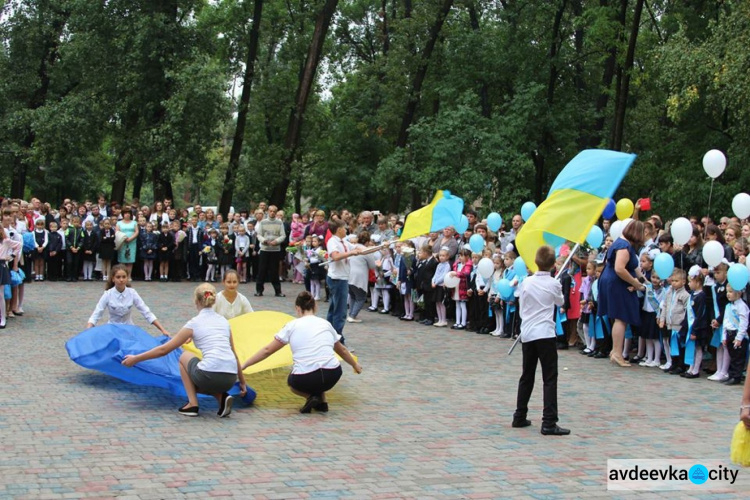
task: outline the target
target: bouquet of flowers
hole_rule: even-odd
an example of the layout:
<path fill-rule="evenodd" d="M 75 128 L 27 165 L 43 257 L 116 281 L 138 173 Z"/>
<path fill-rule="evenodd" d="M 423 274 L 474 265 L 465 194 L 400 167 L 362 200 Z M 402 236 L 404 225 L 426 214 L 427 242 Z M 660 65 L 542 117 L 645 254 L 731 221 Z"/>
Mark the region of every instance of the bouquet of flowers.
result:
<path fill-rule="evenodd" d="M 231 239 L 228 235 L 225 235 L 222 240 L 221 245 L 222 243 L 222 248 L 225 254 L 228 254 L 232 252 L 233 248 L 233 243 Z"/>
<path fill-rule="evenodd" d="M 180 229 L 177 233 L 176 239 L 176 243 L 179 245 L 186 237 L 187 236 L 184 230 Z"/>

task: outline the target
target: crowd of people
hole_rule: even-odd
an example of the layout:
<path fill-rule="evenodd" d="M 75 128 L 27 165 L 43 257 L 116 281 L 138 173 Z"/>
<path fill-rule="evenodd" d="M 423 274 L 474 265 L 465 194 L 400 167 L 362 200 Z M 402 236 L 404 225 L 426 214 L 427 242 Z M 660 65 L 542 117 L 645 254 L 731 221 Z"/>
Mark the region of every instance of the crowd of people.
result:
<path fill-rule="evenodd" d="M 452 227 L 405 241 L 398 241 L 404 223 L 401 217 L 364 211 L 356 216 L 345 210 L 327 213 L 317 208 L 287 218 L 281 210 L 261 202 L 253 211 L 241 210 L 224 220 L 210 209 L 177 210 L 169 199 L 142 206 L 136 201 L 124 207 L 100 197 L 97 202 L 65 200 L 56 210 L 38 200 L 3 200 L 3 245 L 0 249 L 5 271 L 21 269 L 8 279 L 11 294 L 3 310 L 2 327 L 8 317 L 23 315 L 23 286 L 32 280 L 110 280 L 112 266 L 120 264 L 137 280 L 162 280 L 218 281 L 232 271 L 240 284 L 255 281 L 255 296 L 263 295 L 266 281 L 272 284 L 276 296 L 284 297 L 280 284 L 286 280 L 304 285 L 315 301 L 330 301 L 327 318 L 343 341 L 344 324 L 367 321 L 361 310 L 395 316 L 401 320 L 507 338 L 519 335 L 521 322 L 516 288 L 525 275 L 516 272 L 515 238 L 525 222 L 518 213 L 494 233 L 473 209 L 465 211 L 470 227 L 460 235 Z M 711 379 L 738 385 L 743 377 L 747 347 L 747 317 L 742 290 L 731 290 L 725 277 L 729 264 L 747 259 L 750 223 L 723 216 L 717 224 L 707 217 L 692 217 L 693 234 L 687 244 L 677 247 L 659 215 L 644 217 L 636 209 L 634 220 L 616 240 L 610 236 L 610 220 L 600 222 L 605 237 L 601 248 L 578 247 L 566 242 L 557 249 L 556 268 L 563 286 L 564 304 L 555 311 L 558 349 L 580 348 L 580 352 L 592 358 L 609 358 L 619 366 L 637 364 L 694 379 L 707 370 Z M 725 250 L 724 263 L 710 267 L 701 256 L 704 241 L 717 240 Z M 657 276 L 652 263 L 661 252 L 672 256 L 675 272 L 669 276 Z M 488 279 L 476 271 L 482 258 L 492 259 L 494 270 Z M 469 242 L 473 235 L 480 235 L 484 242 L 481 252 L 472 252 Z"/>

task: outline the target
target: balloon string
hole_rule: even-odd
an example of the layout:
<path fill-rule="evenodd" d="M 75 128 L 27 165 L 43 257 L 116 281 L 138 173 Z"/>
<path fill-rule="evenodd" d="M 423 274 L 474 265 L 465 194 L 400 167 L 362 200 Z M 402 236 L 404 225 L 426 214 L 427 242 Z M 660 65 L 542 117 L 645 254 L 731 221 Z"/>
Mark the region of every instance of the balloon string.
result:
<path fill-rule="evenodd" d="M 707 222 L 709 221 L 710 219 L 710 210 L 714 180 L 716 179 L 712 178 L 711 183 L 709 197 L 708 201 L 707 218 Z M 706 225 L 706 227 L 704 236 L 704 240 L 707 236 L 708 223 Z"/>

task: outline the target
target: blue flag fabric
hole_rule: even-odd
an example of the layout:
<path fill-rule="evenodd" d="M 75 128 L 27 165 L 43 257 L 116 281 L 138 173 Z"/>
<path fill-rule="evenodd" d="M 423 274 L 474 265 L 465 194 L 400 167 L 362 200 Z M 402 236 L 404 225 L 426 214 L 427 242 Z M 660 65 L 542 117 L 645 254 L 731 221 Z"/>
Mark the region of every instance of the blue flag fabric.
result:
<path fill-rule="evenodd" d="M 180 347 L 163 357 L 141 362 L 131 368 L 126 367 L 120 363 L 126 355 L 141 353 L 163 344 L 171 340 L 166 336 L 153 337 L 137 326 L 107 324 L 85 330 L 66 342 L 66 349 L 71 360 L 85 368 L 96 370 L 126 382 L 141 386 L 148 386 L 166 389 L 175 396 L 186 397 L 179 369 L 179 359 L 183 351 Z M 248 387 L 248 395 L 242 399 L 251 404 L 257 393 Z M 239 394 L 239 385 L 237 384 L 229 392 L 234 396 Z"/>

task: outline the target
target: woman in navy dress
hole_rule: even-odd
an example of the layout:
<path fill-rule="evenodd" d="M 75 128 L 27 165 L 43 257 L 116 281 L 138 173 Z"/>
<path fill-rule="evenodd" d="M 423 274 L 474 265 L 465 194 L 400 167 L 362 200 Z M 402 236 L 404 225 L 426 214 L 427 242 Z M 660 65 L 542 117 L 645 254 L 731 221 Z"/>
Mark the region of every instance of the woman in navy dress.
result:
<path fill-rule="evenodd" d="M 614 242 L 607 253 L 606 264 L 599 281 L 599 301 L 597 314 L 601 316 L 607 316 L 609 320 L 614 322 L 612 328 L 612 335 L 613 347 L 611 352 L 610 359 L 613 363 L 623 367 L 631 365 L 622 358 L 623 347 L 626 325 L 640 325 L 639 301 L 635 292 L 645 290 L 645 286 L 636 278 L 642 276 L 638 267 L 639 262 L 637 252 L 644 241 L 644 227 L 642 221 L 632 221 L 624 229 L 621 236 Z"/>

